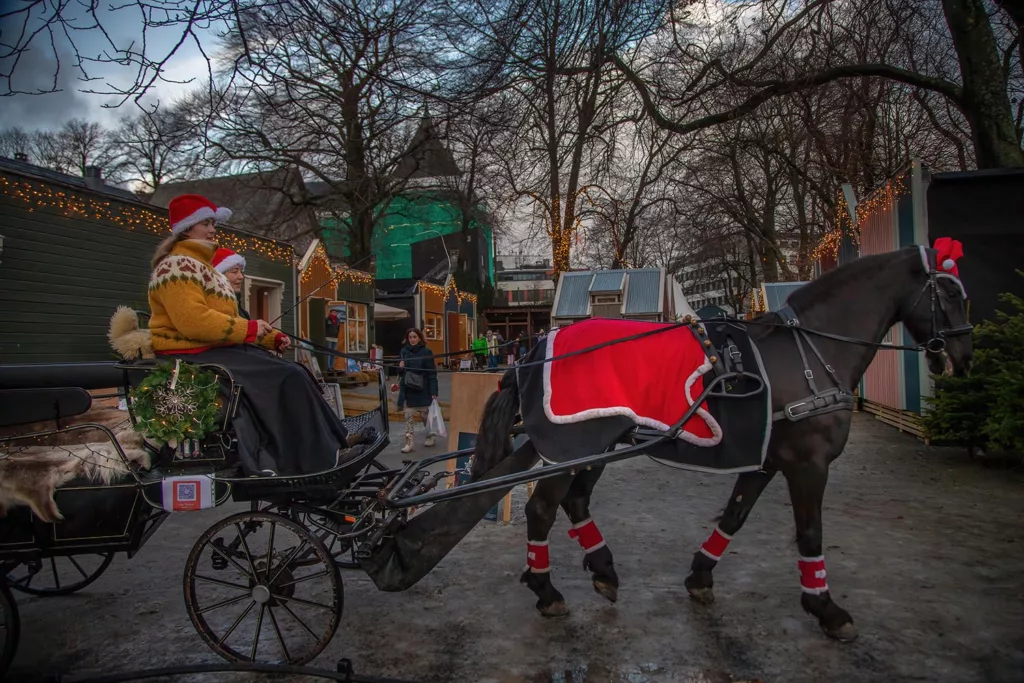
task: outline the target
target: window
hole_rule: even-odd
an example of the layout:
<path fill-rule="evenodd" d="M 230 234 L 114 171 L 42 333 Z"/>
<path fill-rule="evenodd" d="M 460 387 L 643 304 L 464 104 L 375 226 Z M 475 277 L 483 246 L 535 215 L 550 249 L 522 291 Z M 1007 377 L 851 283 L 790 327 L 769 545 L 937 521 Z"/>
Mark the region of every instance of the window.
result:
<path fill-rule="evenodd" d="M 347 352 L 359 353 L 368 351 L 368 306 L 364 304 L 349 303 L 347 307 Z"/>
<path fill-rule="evenodd" d="M 425 316 L 424 336 L 429 340 L 443 340 L 443 319 L 441 315 L 427 312 Z"/>

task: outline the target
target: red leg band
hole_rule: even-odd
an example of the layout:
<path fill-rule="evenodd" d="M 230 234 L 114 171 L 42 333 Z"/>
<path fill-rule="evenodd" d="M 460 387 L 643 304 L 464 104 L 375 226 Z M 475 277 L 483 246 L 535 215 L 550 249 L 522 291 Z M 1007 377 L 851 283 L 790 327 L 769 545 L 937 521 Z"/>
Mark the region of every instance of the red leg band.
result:
<path fill-rule="evenodd" d="M 569 537 L 577 539 L 579 543 L 586 553 L 589 553 L 606 546 L 606 544 L 593 519 L 588 519 L 573 526 L 569 531 Z"/>
<path fill-rule="evenodd" d="M 716 527 L 710 536 L 700 547 L 700 551 L 709 558 L 715 561 L 719 561 L 733 537 L 726 534 Z"/>
<path fill-rule="evenodd" d="M 547 541 L 539 542 L 528 541 L 527 566 L 530 571 L 538 573 L 548 572 L 550 570 L 549 563 L 549 550 Z"/>
<path fill-rule="evenodd" d="M 800 557 L 798 564 L 800 573 L 802 590 L 807 593 L 818 595 L 828 591 L 824 558 L 822 555 L 816 558 L 808 558 Z"/>

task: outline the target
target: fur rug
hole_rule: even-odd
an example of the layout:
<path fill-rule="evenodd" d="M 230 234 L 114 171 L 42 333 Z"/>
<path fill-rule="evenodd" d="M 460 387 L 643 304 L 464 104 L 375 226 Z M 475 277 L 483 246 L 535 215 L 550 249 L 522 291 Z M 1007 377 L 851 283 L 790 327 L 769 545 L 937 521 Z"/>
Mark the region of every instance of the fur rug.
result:
<path fill-rule="evenodd" d="M 0 452 L 0 518 L 5 517 L 9 508 L 19 505 L 28 505 L 39 520 L 46 522 L 55 522 L 63 519 L 54 499 L 55 489 L 75 479 L 82 478 L 92 483 L 111 484 L 128 474 L 128 469 L 111 442 L 78 444 L 58 447 L 11 447 Z M 149 452 L 143 447 L 143 436 L 130 428 L 119 431 L 116 436 L 129 461 L 147 470 L 151 465 Z"/>

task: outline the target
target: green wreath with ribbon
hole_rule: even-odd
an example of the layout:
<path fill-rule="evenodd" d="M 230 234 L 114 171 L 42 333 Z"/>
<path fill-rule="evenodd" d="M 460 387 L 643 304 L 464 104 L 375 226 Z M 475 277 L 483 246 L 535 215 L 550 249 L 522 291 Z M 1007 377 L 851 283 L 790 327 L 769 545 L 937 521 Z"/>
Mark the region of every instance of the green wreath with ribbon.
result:
<path fill-rule="evenodd" d="M 159 363 L 139 385 L 131 389 L 129 393 L 136 422 L 134 429 L 152 441 L 174 447 L 186 440 L 200 440 L 217 429 L 221 407 L 219 380 L 216 375 L 195 365 L 176 360 Z"/>

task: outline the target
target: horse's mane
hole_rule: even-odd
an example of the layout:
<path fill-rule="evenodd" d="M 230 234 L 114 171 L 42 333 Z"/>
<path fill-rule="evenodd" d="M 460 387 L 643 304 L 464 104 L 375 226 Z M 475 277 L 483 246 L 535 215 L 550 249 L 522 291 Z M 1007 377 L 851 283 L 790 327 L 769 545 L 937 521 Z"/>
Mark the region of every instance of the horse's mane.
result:
<path fill-rule="evenodd" d="M 811 305 L 829 302 L 841 293 L 846 291 L 849 284 L 858 281 L 865 284 L 890 268 L 894 262 L 905 258 L 912 249 L 916 252 L 917 247 L 913 246 L 886 253 L 860 257 L 849 263 L 832 270 L 794 291 L 788 298 L 787 303 L 796 310 L 805 309 Z"/>

